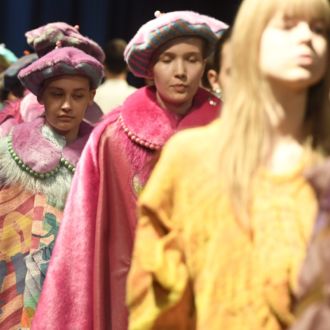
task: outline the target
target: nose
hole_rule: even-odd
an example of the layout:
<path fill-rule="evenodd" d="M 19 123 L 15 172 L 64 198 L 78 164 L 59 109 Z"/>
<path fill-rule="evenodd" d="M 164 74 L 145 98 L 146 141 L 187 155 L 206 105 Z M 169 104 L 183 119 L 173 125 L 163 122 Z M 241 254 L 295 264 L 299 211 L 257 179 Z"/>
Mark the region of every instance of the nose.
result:
<path fill-rule="evenodd" d="M 175 72 L 175 76 L 181 78 L 181 79 L 185 77 L 186 77 L 186 69 L 184 61 L 181 59 L 177 59 L 175 62 L 175 69 L 174 67 Z"/>
<path fill-rule="evenodd" d="M 296 31 L 297 37 L 303 42 L 310 42 L 312 38 L 312 34 L 313 34 L 312 30 L 308 22 L 303 21 L 298 24 L 297 23 Z"/>
<path fill-rule="evenodd" d="M 71 101 L 70 97 L 66 97 L 63 102 L 61 107 L 63 111 L 64 110 L 66 112 L 70 111 L 71 109 Z"/>

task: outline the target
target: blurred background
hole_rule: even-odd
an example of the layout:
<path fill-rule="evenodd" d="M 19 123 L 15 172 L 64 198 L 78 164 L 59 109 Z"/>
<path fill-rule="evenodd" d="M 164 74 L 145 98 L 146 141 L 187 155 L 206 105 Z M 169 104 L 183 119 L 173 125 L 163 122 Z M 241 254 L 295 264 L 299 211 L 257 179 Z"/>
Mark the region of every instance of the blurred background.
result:
<path fill-rule="evenodd" d="M 25 32 L 51 22 L 62 21 L 72 25 L 79 24 L 81 33 L 96 41 L 103 47 L 107 41 L 113 38 L 122 38 L 128 42 L 133 36 L 141 25 L 153 18 L 156 10 L 163 12 L 178 10 L 191 10 L 220 19 L 230 25 L 232 23 L 239 6 L 240 0 L 0 0 L 0 11 L 1 15 L 0 24 L 0 43 L 4 43 L 18 57 L 22 57 L 24 50 L 29 50 L 24 36 Z M 140 87 L 145 82 L 129 73 L 128 80 L 133 86 Z"/>
<path fill-rule="evenodd" d="M 63 21 L 73 25 L 79 24 L 81 33 L 93 39 L 102 46 L 111 38 L 122 38 L 128 41 L 142 24 L 154 17 L 154 13 L 157 9 L 163 12 L 178 10 L 190 10 L 197 11 L 203 14 L 209 15 L 231 24 L 235 15 L 240 1 L 238 0 L 0 0 L 0 10 L 1 14 L 0 25 L 0 43 L 3 43 L 19 57 L 22 55 L 24 50 L 28 49 L 24 35 L 25 32 L 44 24 L 57 21 Z"/>

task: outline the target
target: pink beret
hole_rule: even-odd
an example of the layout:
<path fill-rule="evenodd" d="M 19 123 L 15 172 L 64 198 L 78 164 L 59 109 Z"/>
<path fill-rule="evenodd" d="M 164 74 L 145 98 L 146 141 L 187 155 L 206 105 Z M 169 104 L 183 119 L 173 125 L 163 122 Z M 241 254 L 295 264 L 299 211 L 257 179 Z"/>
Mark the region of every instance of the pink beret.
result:
<path fill-rule="evenodd" d="M 66 75 L 79 75 L 86 76 L 90 80 L 92 89 L 96 89 L 101 82 L 103 77 L 103 65 L 98 60 L 79 49 L 72 47 L 64 47 L 62 48 L 57 48 L 37 60 L 19 72 L 18 76 L 24 86 L 34 94 L 38 96 L 43 87 L 44 81 L 57 76 Z"/>
<path fill-rule="evenodd" d="M 32 47 L 38 55 L 40 57 L 52 50 L 56 47 L 57 42 L 61 42 L 61 46 L 65 47 L 69 46 L 78 48 L 89 54 L 94 57 L 98 60 L 103 63 L 105 55 L 101 47 L 95 42 L 87 37 L 80 34 L 78 25 L 74 27 L 66 23 L 62 22 L 53 22 L 32 30 L 25 33 L 27 39 L 27 43 Z"/>
<path fill-rule="evenodd" d="M 168 41 L 175 38 L 185 36 L 195 36 L 203 38 L 207 43 L 207 50 L 209 54 L 212 51 L 217 39 L 228 26 L 228 25 L 214 18 L 191 11 L 176 11 L 162 14 L 146 23 L 142 26 L 128 44 L 124 53 L 125 59 L 131 72 L 138 77 L 148 78 L 148 71 L 149 65 L 155 50 Z"/>

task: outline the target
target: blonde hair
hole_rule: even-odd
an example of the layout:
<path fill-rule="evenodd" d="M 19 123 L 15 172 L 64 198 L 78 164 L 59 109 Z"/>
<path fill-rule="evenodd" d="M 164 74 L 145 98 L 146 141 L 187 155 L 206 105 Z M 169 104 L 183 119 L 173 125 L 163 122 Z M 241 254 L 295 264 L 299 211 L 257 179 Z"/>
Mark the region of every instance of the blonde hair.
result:
<path fill-rule="evenodd" d="M 328 32 L 327 39 L 329 48 L 330 10 L 328 0 L 244 0 L 240 8 L 233 29 L 231 40 L 232 61 L 230 85 L 234 87 L 228 89 L 222 115 L 221 139 L 219 143 L 221 158 L 220 165 L 224 180 L 229 190 L 229 196 L 238 214 L 243 221 L 247 220 L 250 191 L 253 175 L 265 159 L 265 154 L 270 145 L 272 131 L 269 120 L 265 110 L 274 100 L 268 82 L 261 72 L 259 64 L 259 50 L 262 34 L 268 22 L 278 10 L 288 14 L 309 19 L 322 19 L 326 23 Z M 328 51 L 328 63 L 327 70 L 321 81 L 311 88 L 309 92 L 305 119 L 310 131 L 312 147 L 321 149 L 329 154 L 330 146 L 329 83 L 330 51 Z"/>

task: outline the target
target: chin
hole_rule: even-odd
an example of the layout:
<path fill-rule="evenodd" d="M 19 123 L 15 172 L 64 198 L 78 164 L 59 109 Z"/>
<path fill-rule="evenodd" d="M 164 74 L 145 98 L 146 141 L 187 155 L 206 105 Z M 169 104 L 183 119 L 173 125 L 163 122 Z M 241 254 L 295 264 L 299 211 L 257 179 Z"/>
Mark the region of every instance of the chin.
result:
<path fill-rule="evenodd" d="M 72 127 L 62 126 L 56 126 L 58 127 L 53 127 L 56 132 L 61 135 L 66 135 L 73 129 Z"/>
<path fill-rule="evenodd" d="M 316 85 L 321 79 L 317 77 L 313 76 L 309 74 L 295 74 L 297 75 L 292 75 L 288 77 L 284 77 L 278 80 L 288 89 L 296 90 L 300 90 L 303 91 L 307 89 L 308 89 L 314 85 Z"/>
<path fill-rule="evenodd" d="M 180 104 L 188 102 L 193 99 L 193 96 L 191 97 L 186 94 L 177 94 L 173 96 L 170 99 L 171 103 L 176 104 L 174 103 Z"/>

